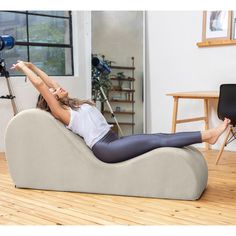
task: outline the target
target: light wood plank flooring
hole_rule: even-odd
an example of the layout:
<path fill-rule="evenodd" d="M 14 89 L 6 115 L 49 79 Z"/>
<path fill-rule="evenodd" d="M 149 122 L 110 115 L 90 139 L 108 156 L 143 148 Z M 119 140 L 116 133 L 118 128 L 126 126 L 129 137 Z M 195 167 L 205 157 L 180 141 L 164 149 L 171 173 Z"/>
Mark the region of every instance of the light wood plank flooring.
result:
<path fill-rule="evenodd" d="M 236 152 L 224 152 L 223 156 L 220 161 L 219 166 L 214 164 L 217 153 L 216 151 L 202 151 L 208 163 L 209 171 L 209 177 L 208 186 L 201 199 L 197 201 L 184 201 L 157 199 L 105 195 L 62 192 L 22 189 L 16 189 L 13 184 L 9 174 L 5 158 L 4 153 L 0 153 L 0 224 L 3 225 L 177 225 L 236 225 Z"/>

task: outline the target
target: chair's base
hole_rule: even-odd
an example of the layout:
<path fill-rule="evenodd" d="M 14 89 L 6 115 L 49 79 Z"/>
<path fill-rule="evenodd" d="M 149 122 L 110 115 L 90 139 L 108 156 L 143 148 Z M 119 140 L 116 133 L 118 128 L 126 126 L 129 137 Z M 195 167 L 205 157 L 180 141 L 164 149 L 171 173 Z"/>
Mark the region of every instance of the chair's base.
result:
<path fill-rule="evenodd" d="M 231 124 L 227 132 L 223 143 L 217 156 L 215 164 L 217 165 L 218 164 L 224 150 L 225 146 L 226 146 L 230 143 L 236 139 L 236 133 L 233 128 L 235 127 L 232 125 Z M 232 135 L 229 139 L 230 134 L 232 134 Z"/>

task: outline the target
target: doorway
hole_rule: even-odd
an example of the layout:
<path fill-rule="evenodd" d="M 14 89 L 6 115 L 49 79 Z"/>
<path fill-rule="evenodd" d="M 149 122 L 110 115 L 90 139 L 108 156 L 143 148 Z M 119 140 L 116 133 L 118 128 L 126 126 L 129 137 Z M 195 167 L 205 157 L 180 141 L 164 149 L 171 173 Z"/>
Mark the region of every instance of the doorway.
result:
<path fill-rule="evenodd" d="M 144 51 L 144 29 L 144 11 L 91 11 L 91 28 L 92 32 L 91 36 L 92 40 L 92 54 L 99 56 L 110 63 L 111 71 L 109 78 L 112 84 L 107 97 L 124 135 L 136 134 L 144 132 L 144 84 L 145 80 L 144 59 L 145 52 Z M 102 111 L 108 122 L 112 124 L 115 123 L 110 114 L 109 110 L 105 104 Z"/>

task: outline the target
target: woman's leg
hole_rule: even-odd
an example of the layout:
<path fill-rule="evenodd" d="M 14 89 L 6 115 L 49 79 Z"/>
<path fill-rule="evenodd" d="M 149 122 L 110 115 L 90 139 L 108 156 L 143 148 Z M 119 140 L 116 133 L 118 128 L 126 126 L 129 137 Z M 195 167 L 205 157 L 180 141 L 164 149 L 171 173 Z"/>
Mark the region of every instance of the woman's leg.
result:
<path fill-rule="evenodd" d="M 205 142 L 209 143 L 210 144 L 215 144 L 218 139 L 222 133 L 226 130 L 230 123 L 230 120 L 226 118 L 225 118 L 223 123 L 217 127 L 215 128 L 204 131 L 201 132 L 202 137 L 202 141 Z"/>
<path fill-rule="evenodd" d="M 182 132 L 171 134 L 142 134 L 126 136 L 119 139 L 115 133 L 111 131 L 101 140 L 94 145 L 92 149 L 96 157 L 105 162 L 110 163 L 114 163 L 124 161 L 132 158 L 152 150 L 156 148 L 163 147 L 181 147 L 197 143 L 207 142 L 213 145 L 228 126 L 231 120 L 226 119 L 221 125 L 215 128 L 206 131 L 186 132 Z"/>
<path fill-rule="evenodd" d="M 113 139 L 112 135 L 109 135 L 95 144 L 92 149 L 96 157 L 102 161 L 109 163 L 114 163 L 124 161 L 130 159 L 147 152 L 160 147 L 181 147 L 193 144 L 202 142 L 201 136 L 201 132 L 197 131 L 198 132 L 185 132 L 170 134 L 142 134 L 126 136 L 119 139 Z"/>

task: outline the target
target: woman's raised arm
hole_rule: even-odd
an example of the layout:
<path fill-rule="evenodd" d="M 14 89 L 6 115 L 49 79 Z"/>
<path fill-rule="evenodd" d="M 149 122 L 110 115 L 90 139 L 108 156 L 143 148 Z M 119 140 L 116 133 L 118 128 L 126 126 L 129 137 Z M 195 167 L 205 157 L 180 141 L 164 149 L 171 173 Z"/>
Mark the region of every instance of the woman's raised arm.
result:
<path fill-rule="evenodd" d="M 42 79 L 46 85 L 50 88 L 54 88 L 55 90 L 61 87 L 57 82 L 52 79 L 43 71 L 37 67 L 37 66 L 30 62 L 23 62 L 26 66 Z"/>
<path fill-rule="evenodd" d="M 27 66 L 25 64 L 23 61 L 18 61 L 18 63 L 14 64 L 13 65 L 11 69 L 15 69 L 19 71 L 20 71 L 26 75 L 34 86 L 40 93 L 44 98 L 48 104 L 48 106 L 49 106 L 53 116 L 58 119 L 62 122 L 67 125 L 69 124 L 70 116 L 69 110 L 63 109 L 56 98 L 53 95 L 49 90 L 49 89 L 45 82 L 38 76 Z"/>

